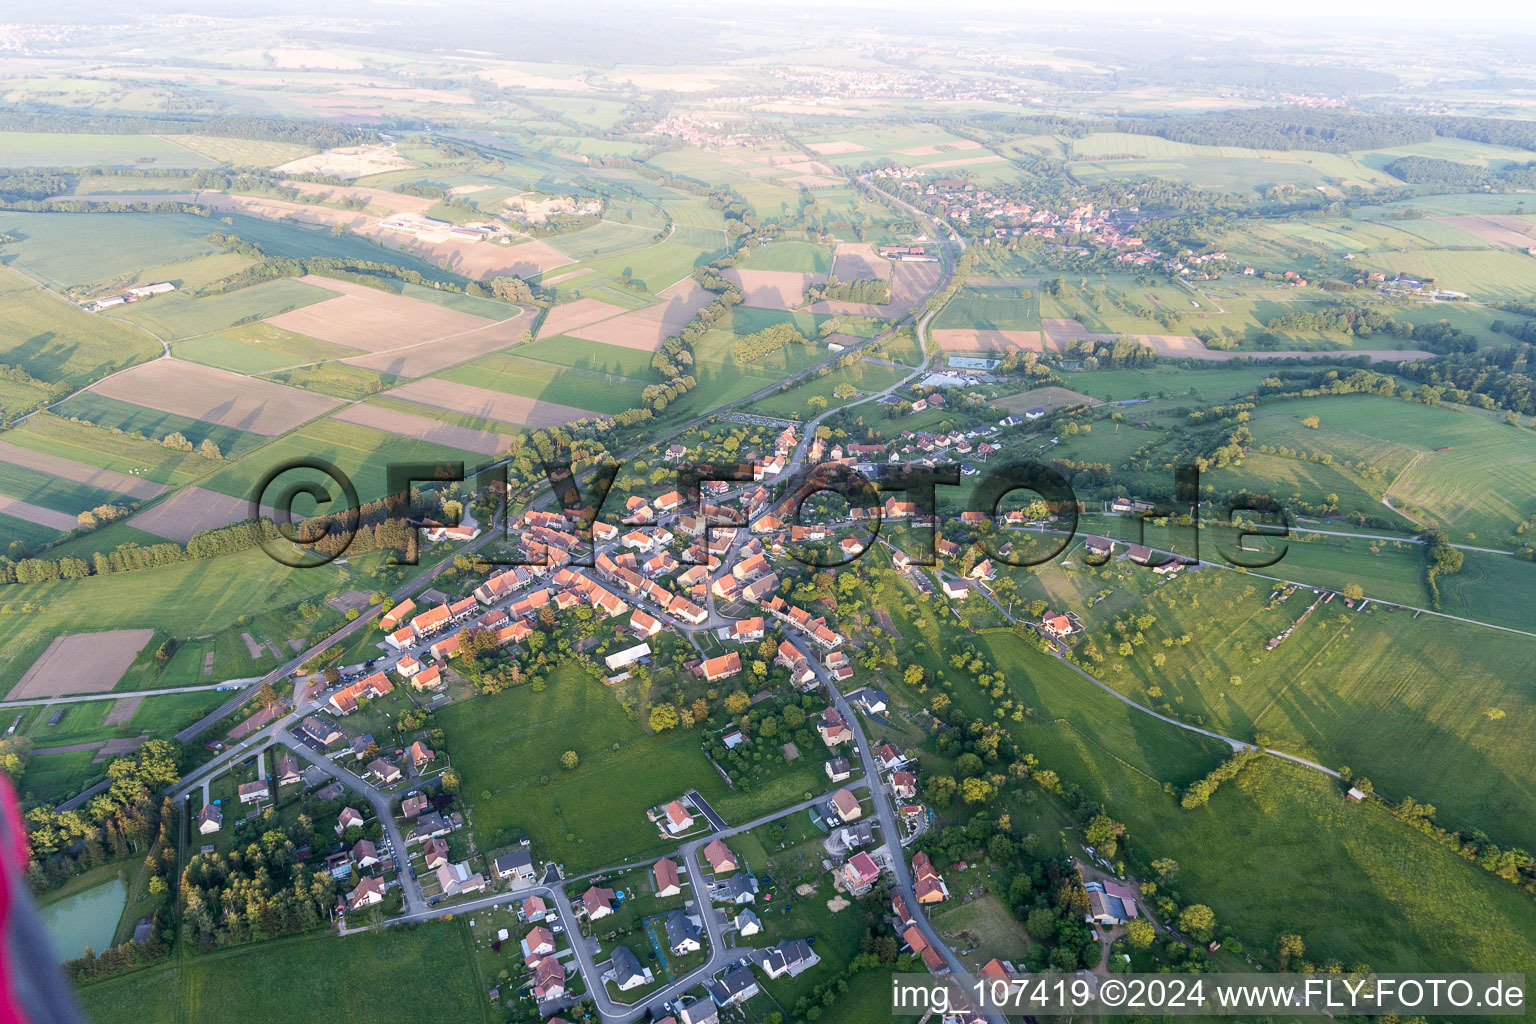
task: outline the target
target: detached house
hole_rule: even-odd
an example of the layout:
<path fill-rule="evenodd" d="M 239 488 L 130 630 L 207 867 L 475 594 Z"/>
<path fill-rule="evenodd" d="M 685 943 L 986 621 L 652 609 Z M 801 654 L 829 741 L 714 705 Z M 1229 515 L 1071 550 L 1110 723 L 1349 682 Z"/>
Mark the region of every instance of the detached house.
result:
<path fill-rule="evenodd" d="M 712 682 L 731 678 L 740 673 L 742 668 L 740 656 L 738 652 L 733 651 L 728 654 L 707 660 L 702 664 L 702 674 L 707 681 Z"/>
<path fill-rule="evenodd" d="M 560 961 L 553 957 L 547 957 L 539 962 L 535 967 L 532 991 L 535 1001 L 542 1003 L 561 998 L 565 995 L 564 976 L 564 967 Z"/>
<path fill-rule="evenodd" d="M 674 909 L 663 919 L 669 947 L 675 955 L 681 955 L 702 949 L 700 926 L 696 919 L 687 915 L 682 909 Z"/>
<path fill-rule="evenodd" d="M 655 895 L 659 898 L 677 895 L 681 892 L 678 868 L 675 862 L 668 858 L 661 858 L 653 867 L 653 873 L 655 884 Z"/>
<path fill-rule="evenodd" d="M 732 853 L 722 840 L 716 838 L 703 849 L 703 854 L 713 873 L 718 875 L 736 870 L 738 866 L 738 862 Z"/>
<path fill-rule="evenodd" d="M 385 882 L 381 879 L 373 877 L 366 877 L 349 893 L 348 904 L 352 910 L 357 910 L 382 903 L 386 887 Z"/>
<path fill-rule="evenodd" d="M 852 732 L 844 718 L 835 708 L 829 707 L 824 712 L 817 727 L 825 745 L 830 748 L 852 740 L 853 736 Z"/>
<path fill-rule="evenodd" d="M 548 928 L 541 926 L 535 926 L 521 942 L 521 949 L 525 964 L 531 966 L 537 964 L 539 960 L 551 955 L 556 951 L 556 941 L 553 932 Z"/>
<path fill-rule="evenodd" d="M 615 894 L 614 890 L 592 886 L 582 894 L 581 898 L 583 907 L 589 919 L 594 921 L 613 914 L 612 898 Z"/>
<path fill-rule="evenodd" d="M 668 833 L 674 835 L 687 831 L 694 824 L 694 819 L 681 802 L 674 800 L 664 807 L 665 826 Z"/>

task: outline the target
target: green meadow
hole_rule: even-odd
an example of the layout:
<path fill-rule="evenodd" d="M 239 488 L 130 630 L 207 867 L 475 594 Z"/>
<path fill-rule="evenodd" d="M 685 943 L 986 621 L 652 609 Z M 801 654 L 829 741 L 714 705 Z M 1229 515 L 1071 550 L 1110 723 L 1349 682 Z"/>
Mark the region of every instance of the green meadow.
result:
<path fill-rule="evenodd" d="M 1120 641 L 1114 631 L 1101 631 L 1098 642 L 1108 661 L 1091 669 L 1117 689 L 1166 713 L 1247 741 L 1261 734 L 1277 747 L 1368 778 L 1391 800 L 1408 794 L 1437 806 L 1445 823 L 1482 829 L 1502 841 L 1528 846 L 1535 842 L 1536 787 L 1521 769 L 1536 741 L 1536 699 L 1506 668 L 1536 655 L 1536 639 L 1378 605 L 1352 612 L 1339 596 L 1316 609 L 1277 647 L 1266 652 L 1265 644 L 1295 622 L 1317 598 L 1306 588 L 1269 608 L 1270 580 L 1210 568 L 1175 581 L 1129 613 L 1155 619 L 1129 657 L 1114 653 Z M 1193 637 L 1189 644 L 1166 646 L 1164 638 Z M 1263 574 L 1281 575 L 1289 557 Z M 1292 544 L 1292 553 L 1312 547 Z"/>
<path fill-rule="evenodd" d="M 130 305 L 123 310 L 124 317 L 142 325 L 169 340 L 194 338 L 333 298 L 335 293 L 291 278 L 282 278 L 219 294 L 198 297 L 181 292 L 158 296 Z"/>
<path fill-rule="evenodd" d="M 241 1021 L 281 1019 L 297 1024 L 364 1024 L 395 1015 L 403 1005 L 415 1005 L 434 1020 L 481 1021 L 484 1007 L 465 924 L 436 921 L 419 926 L 368 931 L 341 939 L 324 932 L 193 956 L 89 986 L 79 993 L 79 1000 L 92 1024 L 236 1024 Z"/>
<path fill-rule="evenodd" d="M 1381 475 L 1368 478 L 1363 485 L 1374 494 L 1385 483 L 1384 499 L 1412 520 L 1440 525 L 1455 539 L 1497 547 L 1533 512 L 1529 496 L 1536 493 L 1536 448 L 1529 430 L 1471 413 L 1372 396 L 1351 395 L 1302 399 L 1257 408 L 1249 425 L 1257 444 L 1270 444 L 1332 456 L 1333 466 L 1350 473 L 1349 463 L 1371 467 Z M 1316 415 L 1318 428 L 1308 428 L 1302 421 Z M 1316 501 L 1327 493 L 1312 492 L 1310 500 Z"/>
<path fill-rule="evenodd" d="M 109 214 L 53 213 L 21 213 L 0 211 L 0 231 L 21 239 L 6 245 L 7 255 L 13 258 L 15 267 L 59 289 L 134 277 L 141 269 L 212 253 L 215 247 L 201 239 L 224 226 L 215 220 L 186 214 L 117 213 Z"/>
<path fill-rule="evenodd" d="M 196 453 L 167 448 L 155 440 L 136 438 L 85 422 L 74 422 L 54 413 L 38 413 L 3 435 L 8 443 L 93 466 L 113 469 L 164 484 L 182 484 L 217 468 L 219 464 Z"/>
<path fill-rule="evenodd" d="M 152 440 L 159 440 L 174 432 L 179 432 L 196 446 L 209 439 L 217 444 L 226 459 L 237 457 L 266 442 L 267 438 L 217 424 L 134 405 L 91 392 L 80 392 L 53 408 L 54 413 L 67 419 L 78 419 L 110 431 L 115 428 L 127 434 L 139 433 Z"/>
<path fill-rule="evenodd" d="M 0 166 L 16 168 L 39 167 L 85 167 L 98 166 L 188 168 L 207 168 L 218 166 L 216 161 L 157 135 L 132 135 L 0 132 Z"/>
<path fill-rule="evenodd" d="M 284 567 L 257 549 L 234 555 L 189 561 L 152 569 L 72 580 L 9 586 L 0 619 L 10 638 L 0 656 L 0 687 L 8 691 L 56 636 L 101 630 L 106 623 L 113 628 L 153 628 L 162 635 L 189 638 L 231 628 L 241 619 L 317 598 L 353 578 L 358 567 L 332 563 L 319 568 L 301 570 Z M 147 689 L 159 684 L 160 673 L 151 656 L 154 644 L 149 646 L 119 684 L 122 690 Z M 235 577 L 242 581 L 237 588 L 228 584 Z"/>
<path fill-rule="evenodd" d="M 463 776 L 463 794 L 470 805 L 478 846 L 491 850 L 528 835 L 537 857 L 564 863 L 567 875 L 644 855 L 668 845 L 644 811 L 695 788 L 713 803 L 728 794 L 723 781 L 709 764 L 696 733 L 684 730 L 653 734 L 628 717 L 611 691 L 578 668 L 562 667 L 553 672 L 542 690 L 522 685 L 495 695 L 475 697 L 436 712 L 435 722 L 446 734 L 448 747 Z M 573 749 L 581 758 L 576 770 L 562 769 L 562 752 Z"/>
<path fill-rule="evenodd" d="M 176 357 L 244 374 L 259 374 L 285 367 L 318 362 L 360 354 L 357 350 L 317 340 L 265 323 L 255 323 L 227 329 L 219 334 L 204 335 L 173 345 L 173 353 Z"/>
<path fill-rule="evenodd" d="M 436 376 L 455 382 L 601 413 L 614 414 L 640 405 L 640 393 L 649 382 L 618 375 L 524 358 L 520 348 L 514 352 L 499 352 L 484 356 L 468 364 L 443 371 Z"/>
<path fill-rule="evenodd" d="M 19 368 L 37 380 L 79 387 L 112 372 L 159 355 L 160 347 L 153 338 L 131 326 L 90 314 L 72 303 L 35 286 L 11 270 L 0 270 L 0 361 Z M 36 388 L 26 388 L 17 395 L 35 392 Z"/>

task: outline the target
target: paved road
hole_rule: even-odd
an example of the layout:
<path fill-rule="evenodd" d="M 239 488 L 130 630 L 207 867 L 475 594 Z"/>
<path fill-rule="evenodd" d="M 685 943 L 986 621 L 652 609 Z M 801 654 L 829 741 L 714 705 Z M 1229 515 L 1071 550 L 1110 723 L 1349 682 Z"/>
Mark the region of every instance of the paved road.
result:
<path fill-rule="evenodd" d="M 682 844 L 677 850 L 692 888 L 693 912 L 700 916 L 709 944 L 709 956 L 705 963 L 664 988 L 642 997 L 640 1003 L 621 1003 L 614 1001 L 601 981 L 594 956 L 582 936 L 566 888 L 573 888 L 591 876 L 581 876 L 558 886 L 539 884 L 447 906 L 410 911 L 386 922 L 386 926 L 424 920 L 450 914 L 458 916 L 537 895 L 557 909 L 575 959 L 604 1024 L 625 1024 L 647 1015 L 658 1018 L 665 1015 L 662 1006 L 703 983 L 729 963 L 739 959 L 747 947 L 727 947 L 723 941 L 729 930 L 722 912 L 710 902 L 697 852 L 717 838 L 726 839 L 803 811 L 830 798 L 832 790 L 748 822 L 723 829 Z M 851 790 L 867 786 L 867 779 L 848 784 Z M 654 857 L 640 863 L 652 863 Z"/>
<path fill-rule="evenodd" d="M 92 797 L 107 790 L 110 786 L 110 779 L 103 778 L 82 792 L 58 805 L 55 809 L 60 812 L 76 810 L 85 805 Z"/>
<path fill-rule="evenodd" d="M 706 819 L 716 831 L 725 831 L 729 827 L 722 817 L 718 814 L 696 790 L 691 790 L 686 794 L 689 799 L 701 812 Z"/>
<path fill-rule="evenodd" d="M 414 877 L 409 864 L 409 852 L 399 825 L 394 816 L 390 796 L 351 773 L 341 768 L 322 753 L 315 750 L 284 727 L 274 729 L 273 741 L 285 745 L 368 802 L 379 819 L 385 835 L 391 845 L 398 876 L 404 895 L 404 911 L 409 914 L 427 911 L 419 881 Z"/>
<path fill-rule="evenodd" d="M 257 677 L 244 677 L 220 682 L 191 686 L 135 691 L 112 691 L 89 694 L 0 701 L 0 708 L 32 706 L 50 704 L 64 704 L 132 698 L 152 697 L 161 695 L 213 691 L 223 687 L 242 686 L 256 681 Z"/>
<path fill-rule="evenodd" d="M 902 847 L 896 814 L 890 795 L 880 781 L 879 768 L 859 719 L 840 691 L 831 675 L 815 656 L 803 638 L 795 633 L 790 640 L 805 656 L 833 699 L 833 703 L 848 723 L 853 733 L 857 752 L 865 772 L 864 779 L 872 797 L 895 878 L 894 891 L 900 894 L 913 915 L 914 923 L 929 944 L 938 951 L 948 966 L 952 976 L 962 987 L 968 988 L 974 983 L 964 963 L 931 924 L 922 905 L 917 902 L 910 868 Z M 1004 1018 L 999 1012 L 986 1015 L 993 1024 L 1004 1024 Z"/>

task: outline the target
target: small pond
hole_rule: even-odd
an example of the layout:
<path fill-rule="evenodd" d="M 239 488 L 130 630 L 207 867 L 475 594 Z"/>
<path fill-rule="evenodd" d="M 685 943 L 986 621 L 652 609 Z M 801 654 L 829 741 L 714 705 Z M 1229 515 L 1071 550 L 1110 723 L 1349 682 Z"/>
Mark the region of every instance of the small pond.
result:
<path fill-rule="evenodd" d="M 119 877 L 57 901 L 41 908 L 41 916 L 58 958 L 62 961 L 82 956 L 87 945 L 99 954 L 111 945 L 127 900 L 127 887 Z"/>

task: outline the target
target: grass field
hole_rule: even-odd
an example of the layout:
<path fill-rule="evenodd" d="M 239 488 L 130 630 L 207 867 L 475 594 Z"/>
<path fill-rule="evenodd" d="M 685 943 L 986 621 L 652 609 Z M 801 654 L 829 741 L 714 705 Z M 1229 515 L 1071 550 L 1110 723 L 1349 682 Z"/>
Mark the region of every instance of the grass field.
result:
<path fill-rule="evenodd" d="M 102 722 L 115 702 L 108 700 L 44 706 L 26 709 L 29 718 L 18 731 L 31 739 L 36 749 L 148 735 L 152 738 L 169 738 L 177 731 L 223 703 L 229 695 L 210 691 L 201 693 L 169 694 L 146 698 L 127 723 L 111 727 Z M 105 775 L 105 763 L 95 763 L 96 750 L 34 756 L 17 785 L 22 800 L 55 803 L 70 796 Z M 47 725 L 48 720 L 58 709 L 65 712 L 63 720 L 56 726 Z M 0 713 L 7 727 L 16 712 Z"/>
<path fill-rule="evenodd" d="M 266 323 L 255 323 L 227 329 L 221 333 L 200 336 L 173 345 L 173 353 L 176 357 L 244 374 L 259 374 L 296 364 L 317 362 L 358 354 L 356 350 L 313 339 Z"/>
<path fill-rule="evenodd" d="M 645 351 L 565 336 L 557 336 L 518 346 L 514 354 L 522 360 L 533 360 L 558 366 L 567 366 L 608 376 L 633 378 L 638 381 L 653 381 L 655 373 L 651 366 L 652 354 Z"/>
<path fill-rule="evenodd" d="M 181 484 L 216 468 L 218 464 L 199 455 L 167 448 L 156 441 L 119 434 L 84 423 L 77 423 L 51 413 L 39 413 L 3 435 L 7 442 L 42 453 L 61 457 L 85 464 L 137 475 L 158 483 Z"/>
<path fill-rule="evenodd" d="M 318 365 L 305 365 L 263 374 L 264 379 L 340 398 L 358 400 L 386 389 L 398 381 L 398 377 L 363 367 L 335 361 L 331 361 Z"/>
<path fill-rule="evenodd" d="M 1227 146 L 1205 146 L 1170 141 L 1156 136 L 1119 133 L 1094 133 L 1071 143 L 1071 172 L 1082 180 L 1094 181 L 1102 177 L 1117 178 L 1140 175 L 1170 178 L 1204 188 L 1241 193 L 1280 183 L 1312 188 L 1323 184 L 1329 179 L 1366 187 L 1390 186 L 1398 182 L 1393 177 L 1349 156 L 1299 150 L 1261 150 Z"/>
<path fill-rule="evenodd" d="M 866 362 L 859 362 L 850 367 L 840 368 L 797 385 L 784 392 L 773 394 L 755 403 L 750 410 L 766 415 L 810 419 L 815 413 L 807 403 L 812 396 L 826 397 L 829 407 L 847 404 L 833 395 L 834 389 L 845 382 L 858 389 L 859 393 L 852 401 L 891 386 L 910 372 L 904 369 Z M 871 404 L 870 413 L 875 412 Z"/>
<path fill-rule="evenodd" d="M 1536 909 L 1511 886 L 1394 820 L 1380 804 L 1349 804 L 1336 784 L 1316 773 L 1269 758 L 1234 783 L 1225 784 L 1206 808 L 1183 813 L 1166 800 L 1126 813 L 1135 840 L 1180 863 L 1179 891 L 1196 894 L 1251 944 L 1270 946 L 1281 931 L 1303 935 L 1310 960 L 1336 955 L 1347 965 L 1364 962 L 1383 970 L 1510 970 L 1536 956 Z"/>
<path fill-rule="evenodd" d="M 956 947 L 976 950 L 969 958 L 983 962 L 996 958 L 1017 961 L 1033 943 L 1024 927 L 998 897 L 990 893 L 966 903 L 945 904 L 932 915 L 933 925 Z"/>
<path fill-rule="evenodd" d="M 167 136 L 168 140 L 205 157 L 238 167 L 271 167 L 297 159 L 313 152 L 312 147 L 291 143 L 198 135 Z"/>
<path fill-rule="evenodd" d="M 363 1024 L 394 1015 L 402 1005 L 413 1004 L 430 1020 L 481 1021 L 484 1005 L 473 969 L 464 923 L 435 922 L 412 928 L 392 928 L 340 938 L 323 933 L 222 951 L 160 966 L 88 987 L 79 996 L 91 1024 L 229 1024 L 256 1019 L 281 1019 L 297 1024 Z"/>
<path fill-rule="evenodd" d="M 1526 630 L 1536 618 L 1536 565 L 1502 556 L 1464 550 L 1464 564 L 1460 573 L 1438 579 L 1444 612 Z"/>
<path fill-rule="evenodd" d="M 1399 273 L 1413 277 L 1434 279 L 1437 288 L 1463 292 L 1479 300 L 1519 299 L 1536 292 L 1536 261 L 1524 253 L 1501 249 L 1486 248 L 1474 250 L 1427 249 L 1376 255 L 1369 258 L 1371 266 L 1388 274 Z"/>
<path fill-rule="evenodd" d="M 51 542 L 64 535 L 50 527 L 0 513 L 0 533 L 8 540 L 19 540 L 30 551 L 34 551 L 40 546 Z"/>
<path fill-rule="evenodd" d="M 160 347 L 153 338 L 132 327 L 103 317 L 93 316 L 73 304 L 48 293 L 10 270 L 0 270 L 0 361 L 20 368 L 37 380 L 78 387 L 107 374 L 158 355 Z M 37 389 L 25 388 L 27 394 Z"/>
<path fill-rule="evenodd" d="M 126 503 L 129 499 L 115 492 L 60 478 L 7 462 L 0 462 L 0 493 L 36 505 L 73 515 L 103 504 L 122 502 Z"/>
<path fill-rule="evenodd" d="M 257 549 L 219 558 L 190 561 L 153 569 L 74 580 L 11 586 L 0 609 L 0 621 L 10 637 L 0 655 L 0 689 L 8 691 L 56 636 L 99 630 L 106 622 L 115 628 L 154 628 L 164 634 L 184 638 L 203 636 L 235 625 L 241 616 L 250 617 L 324 595 L 361 572 L 367 560 L 306 570 L 285 568 Z M 160 671 L 154 664 L 152 642 L 124 676 L 117 689 L 125 692 L 160 685 Z M 235 577 L 242 581 L 237 588 L 228 584 Z M 230 676 L 248 673 L 229 671 Z M 366 581 L 359 587 L 372 589 Z"/>
<path fill-rule="evenodd" d="M 637 226 L 620 222 L 604 220 L 582 230 L 554 236 L 547 240 L 548 244 L 557 251 L 578 260 L 592 259 L 640 247 L 652 242 L 657 229 Z"/>
<path fill-rule="evenodd" d="M 193 338 L 333 298 L 335 294 L 291 278 L 283 278 L 216 295 L 195 297 L 189 293 L 174 293 L 131 305 L 122 311 L 124 316 L 168 339 L 184 339 Z"/>
<path fill-rule="evenodd" d="M 71 797 L 104 774 L 104 765 L 94 764 L 95 750 L 84 750 L 33 758 L 16 784 L 18 796 L 27 804 L 55 804 Z"/>
<path fill-rule="evenodd" d="M 1383 970 L 1480 969 L 1521 963 L 1536 953 L 1536 909 L 1512 887 L 1393 820 L 1379 805 L 1349 803 L 1336 783 L 1319 774 L 1271 760 L 1222 788 L 1205 809 L 1186 813 L 1161 789 L 1166 781 L 1181 789 L 1208 762 L 1193 738 L 1119 703 L 1050 659 L 1035 654 L 1009 632 L 980 637 L 997 664 L 1010 666 L 1010 685 L 1035 711 L 1031 723 L 1018 728 L 1016 738 L 1042 762 L 1082 787 L 1090 800 L 1107 800 L 1113 816 L 1127 824 L 1129 839 L 1149 858 L 1168 856 L 1180 863 L 1179 891 L 1196 894 L 1249 942 L 1269 946 L 1278 932 L 1299 931 L 1307 941 L 1309 958 L 1339 957 L 1347 963 L 1365 961 Z M 1457 702 L 1437 678 L 1424 680 L 1447 703 Z M 961 686 L 952 691 L 958 700 L 976 692 Z M 1489 779 L 1489 790 L 1508 781 Z"/>
<path fill-rule="evenodd" d="M 704 756 L 697 733 L 684 730 L 660 734 L 650 733 L 628 718 L 611 692 L 578 669 L 563 667 L 554 672 L 542 693 L 526 685 L 489 697 L 478 697 L 439 711 L 434 720 L 445 731 L 449 752 L 463 773 L 463 792 L 471 807 L 479 846 L 491 850 L 528 834 L 539 856 L 563 863 L 570 874 L 660 849 L 665 843 L 644 811 L 695 787 L 712 803 L 727 793 L 723 782 Z M 567 772 L 559 765 L 562 752 L 574 748 L 581 759 L 577 769 Z"/>
<path fill-rule="evenodd" d="M 641 393 L 648 382 L 631 378 L 522 358 L 519 351 L 491 353 L 466 365 L 448 369 L 436 375 L 446 380 L 601 413 L 616 413 L 639 406 Z"/>
<path fill-rule="evenodd" d="M 327 418 L 307 424 L 272 442 L 258 452 L 231 464 L 201 484 L 207 488 L 248 500 L 259 479 L 274 467 L 300 457 L 317 457 L 328 461 L 350 476 L 363 502 L 383 496 L 388 490 L 387 478 L 389 465 L 394 462 L 423 462 L 434 465 L 463 461 L 468 468 L 484 460 L 476 454 L 413 438 Z"/>
<path fill-rule="evenodd" d="M 1385 495 L 1392 505 L 1413 518 L 1441 524 L 1453 538 L 1498 543 L 1534 511 L 1531 495 L 1536 494 L 1536 446 L 1529 431 L 1473 414 L 1376 397 L 1359 395 L 1306 399 L 1260 407 L 1249 424 L 1257 442 L 1331 454 L 1335 467 L 1346 461 L 1378 467 L 1390 483 Z M 1318 416 L 1318 430 L 1302 426 L 1303 418 Z"/>
<path fill-rule="evenodd" d="M 143 269 L 210 253 L 215 248 L 201 239 L 221 226 L 217 221 L 185 214 L 149 214 L 129 213 L 97 214 L 0 212 L 0 231 L 21 239 L 6 246 L 7 255 L 13 257 L 16 267 L 52 286 L 64 288 L 133 276 Z"/>
<path fill-rule="evenodd" d="M 781 241 L 770 245 L 754 248 L 743 269 L 751 270 L 825 274 L 831 271 L 832 255 L 827 247 L 806 242 Z"/>
<path fill-rule="evenodd" d="M 647 292 L 653 295 L 690 275 L 696 267 L 706 263 L 724 244 L 723 236 L 718 246 L 706 247 L 672 239 L 630 252 L 596 258 L 578 265 L 594 270 L 594 275 L 573 280 L 574 287 L 590 298 L 591 287 L 600 280 L 596 275 L 615 281 L 626 273 Z M 564 273 L 574 268 L 562 268 Z"/>
<path fill-rule="evenodd" d="M 217 166 L 217 162 L 169 139 L 153 135 L 123 135 L 5 132 L 0 135 L 0 167 L 79 167 L 102 166 L 180 168 L 207 168 Z"/>
<path fill-rule="evenodd" d="M 223 217 L 212 222 L 222 230 L 230 231 L 257 243 L 271 256 L 296 258 L 337 257 L 367 260 L 415 269 L 432 281 L 453 282 L 455 276 L 422 259 L 381 245 L 359 234 L 331 235 L 329 231 L 301 227 L 289 223 L 233 214 L 227 215 L 232 225 L 222 225 Z M 216 230 L 214 226 L 209 226 L 206 231 Z"/>
<path fill-rule="evenodd" d="M 56 406 L 52 411 L 61 417 L 79 419 L 106 429 L 118 428 L 126 434 L 141 433 L 147 438 L 158 441 L 173 432 L 180 432 L 196 447 L 209 438 L 218 446 L 226 459 L 237 457 L 264 442 L 266 438 L 210 422 L 192 419 L 135 405 L 90 392 L 81 392 Z"/>
<path fill-rule="evenodd" d="M 0 379 L 0 421 L 9 420 L 36 408 L 49 400 L 53 395 L 52 390 L 35 384 L 26 384 Z"/>
<path fill-rule="evenodd" d="M 1162 395 L 1193 395 L 1213 404 L 1218 404 L 1225 399 L 1253 392 L 1271 371 L 1266 368 L 1253 367 L 1249 368 L 1186 369 L 1168 364 L 1142 369 L 1122 369 L 1067 372 L 1062 374 L 1068 388 L 1109 402 L 1140 397 L 1150 398 Z"/>
<path fill-rule="evenodd" d="M 1038 295 L 1035 288 L 990 284 L 986 285 L 963 285 L 933 321 L 932 326 L 937 329 L 970 328 L 981 330 L 1037 330 L 1041 327 Z"/>

